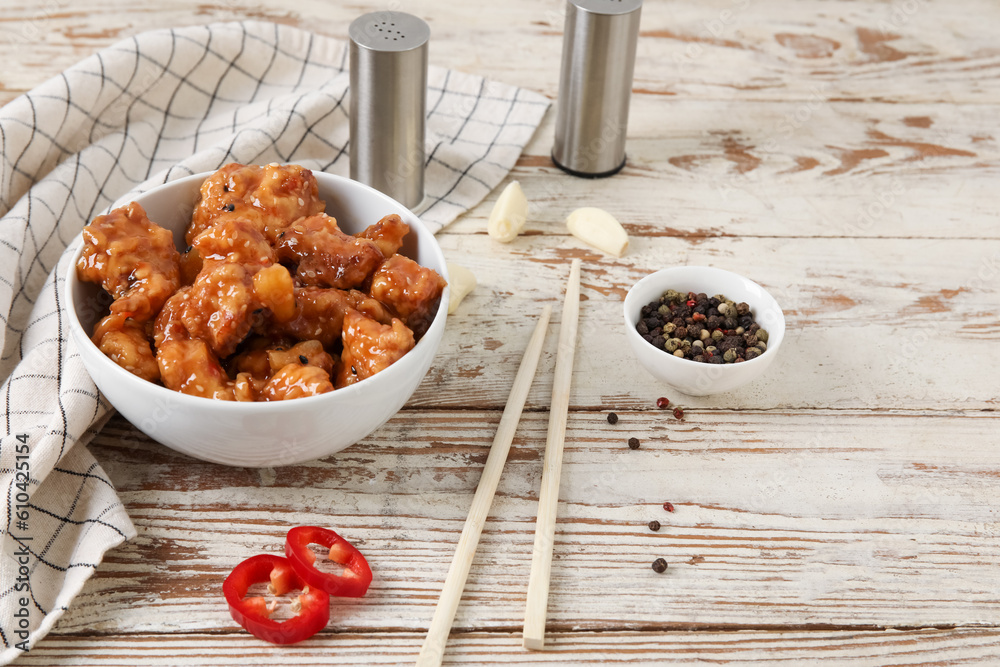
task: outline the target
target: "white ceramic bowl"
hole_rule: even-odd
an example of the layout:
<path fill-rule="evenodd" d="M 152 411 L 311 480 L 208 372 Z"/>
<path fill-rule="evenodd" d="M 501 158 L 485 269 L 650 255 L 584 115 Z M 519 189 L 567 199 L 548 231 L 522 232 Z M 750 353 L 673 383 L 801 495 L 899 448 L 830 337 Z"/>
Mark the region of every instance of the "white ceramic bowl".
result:
<path fill-rule="evenodd" d="M 686 266 L 661 270 L 642 279 L 631 288 L 624 301 L 624 321 L 627 339 L 639 363 L 655 378 L 688 395 L 700 396 L 730 391 L 757 378 L 776 358 L 785 333 L 785 319 L 777 302 L 766 290 L 756 283 L 735 273 L 711 267 Z M 738 364 L 708 364 L 680 358 L 655 347 L 641 337 L 635 329 L 643 306 L 659 298 L 669 289 L 713 295 L 721 293 L 734 302 L 747 302 L 759 325 L 768 332 L 767 350 L 758 357 Z"/>
<path fill-rule="evenodd" d="M 119 412 L 151 438 L 175 450 L 200 459 L 235 466 L 272 467 L 303 462 L 336 453 L 370 434 L 396 413 L 412 395 L 430 367 L 444 331 L 449 296 L 447 287 L 433 322 L 416 346 L 393 365 L 368 379 L 327 394 L 278 402 L 240 403 L 189 396 L 137 378 L 111 361 L 89 339 L 95 323 L 105 313 L 109 298 L 99 286 L 77 280 L 75 265 L 83 246 L 79 246 L 67 275 L 70 328 L 85 366 L 100 390 Z M 447 278 L 446 263 L 438 243 L 418 218 L 401 204 L 371 188 L 346 178 L 314 171 L 322 200 L 345 232 L 354 234 L 388 214 L 396 213 L 411 226 L 401 253 Z M 199 194 L 199 188 L 209 172 L 176 180 L 153 189 L 135 198 L 145 209 L 152 220 L 172 231 L 178 247 L 184 247 L 183 236 Z"/>

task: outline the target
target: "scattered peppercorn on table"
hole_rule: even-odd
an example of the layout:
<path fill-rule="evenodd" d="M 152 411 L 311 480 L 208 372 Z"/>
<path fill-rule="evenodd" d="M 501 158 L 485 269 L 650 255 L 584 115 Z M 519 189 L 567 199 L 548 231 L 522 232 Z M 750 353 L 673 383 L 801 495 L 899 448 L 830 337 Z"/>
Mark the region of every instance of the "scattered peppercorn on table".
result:
<path fill-rule="evenodd" d="M 472 211 L 437 235 L 448 260 L 474 270 L 478 285 L 452 314 L 435 364 L 407 408 L 365 440 L 328 459 L 280 469 L 228 468 L 192 460 L 152 442 L 119 417 L 113 418 L 89 447 L 116 485 L 140 535 L 109 554 L 51 634 L 15 665 L 412 665 L 420 651 L 523 351 L 542 305 L 555 305 L 543 356 L 457 613 L 443 664 L 690 665 L 704 660 L 729 664 L 997 664 L 1000 660 L 1000 484 L 1000 361 L 1000 225 L 996 223 L 1000 112 L 1000 6 L 990 2 L 730 0 L 647 2 L 643 10 L 624 170 L 607 180 L 574 179 L 552 164 L 553 109 L 507 180 Z M 695 399 L 671 392 L 640 370 L 625 344 L 621 302 L 630 285 L 657 269 L 684 264 L 718 266 L 765 285 L 783 307 L 788 327 L 780 355 L 761 380 L 731 393 Z M 117 0 L 31 1 L 0 6 L 0 103 L 7 102 L 103 46 L 150 28 L 257 17 L 344 38 L 350 21 L 385 4 L 306 2 L 291 6 L 197 0 L 144 5 Z M 366 598 L 334 600 L 327 628 L 295 647 L 269 646 L 230 620 L 221 583 L 239 561 L 277 545 L 296 524 L 332 527 L 363 552 L 375 574 Z M 556 95 L 563 24 L 563 0 L 462 3 L 429 0 L 400 6 L 431 25 L 431 63 Z M 564 280 L 572 258 L 583 259 L 580 313 L 548 603 L 546 651 L 524 651 L 521 639 Z M 625 226 L 631 243 L 621 259 L 588 247 L 569 234 L 563 221 L 580 206 L 602 207 Z M 489 237 L 486 223 L 499 192 L 516 179 L 530 204 L 522 234 L 506 245 Z"/>

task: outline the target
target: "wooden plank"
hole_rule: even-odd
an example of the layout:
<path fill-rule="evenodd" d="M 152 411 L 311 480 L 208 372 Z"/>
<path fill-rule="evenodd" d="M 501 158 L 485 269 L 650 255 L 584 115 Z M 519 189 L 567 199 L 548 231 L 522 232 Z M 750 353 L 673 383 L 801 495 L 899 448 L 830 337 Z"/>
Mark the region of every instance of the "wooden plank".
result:
<path fill-rule="evenodd" d="M 998 176 L 998 152 L 990 106 L 1000 101 L 1000 86 L 987 84 L 1000 74 L 1000 55 L 984 17 L 1000 14 L 999 7 L 982 4 L 981 13 L 915 0 L 883 4 L 852 1 L 835 4 L 797 3 L 794 10 L 763 0 L 745 8 L 742 0 L 687 7 L 650 3 L 643 10 L 648 53 L 641 54 L 629 128 L 629 164 L 622 177 L 587 183 L 588 202 L 606 207 L 620 217 L 633 234 L 678 236 L 696 243 L 706 236 L 847 236 L 1000 238 L 993 216 L 993 186 Z M 36 11 L 0 8 L 0 58 L 22 64 L 5 72 L 0 103 L 54 75 L 100 47 L 143 29 L 236 17 L 230 5 L 180 2 L 153 12 L 144 7 L 121 8 L 116 0 L 92 0 L 67 6 L 39 6 Z M 428 4 L 411 10 L 431 16 L 436 42 L 453 66 L 556 95 L 556 68 L 535 67 L 547 51 L 557 63 L 561 31 L 538 24 L 560 23 L 562 1 L 522 7 L 521 15 L 537 17 L 524 27 L 538 48 L 516 50 L 500 44 L 519 0 L 514 7 L 454 8 L 443 14 Z M 530 233 L 560 233 L 565 215 L 580 203 L 580 182 L 557 170 L 550 162 L 552 113 L 515 171 L 533 204 Z M 339 35 L 363 8 L 324 3 L 316 18 L 287 9 L 251 11 L 250 15 Z M 450 231 L 457 233 L 483 230 L 491 201 L 476 209 Z M 725 29 L 731 38 L 697 36 L 725 11 L 735 12 Z M 872 33 L 895 14 L 905 17 L 903 32 Z M 824 44 L 839 44 L 828 60 L 804 55 Z M 707 49 L 691 62 L 692 73 L 675 77 L 677 68 L 688 71 L 688 48 Z M 750 19 L 771 11 L 784 17 L 777 23 Z M 37 33 L 47 38 L 25 50 L 23 42 Z M 482 56 L 492 44 L 504 58 Z M 902 59 L 878 60 L 890 53 L 907 53 Z"/>
<path fill-rule="evenodd" d="M 1000 161 L 989 106 L 945 104 L 896 105 L 883 103 L 807 102 L 744 102 L 736 115 L 730 102 L 634 96 L 627 144 L 628 162 L 619 176 L 583 184 L 554 167 L 550 158 L 555 115 L 550 112 L 509 178 L 520 180 L 530 204 L 526 234 L 562 234 L 566 215 L 580 205 L 597 205 L 612 211 L 634 236 L 677 236 L 693 245 L 715 236 L 970 238 L 999 238 L 992 205 Z M 496 194 L 448 229 L 449 233 L 482 233 Z"/>
<path fill-rule="evenodd" d="M 549 631 L 782 627 L 803 625 L 902 627 L 1000 624 L 1000 589 L 993 571 L 1000 552 L 995 508 L 1000 501 L 996 479 L 1000 455 L 994 444 L 999 418 L 994 412 L 957 415 L 874 414 L 851 411 L 689 412 L 681 422 L 664 412 L 620 412 L 617 426 L 608 424 L 603 413 L 573 413 L 569 419 L 549 606 Z M 297 524 L 329 524 L 358 545 L 371 562 L 376 577 L 366 599 L 334 602 L 334 623 L 344 632 L 427 629 L 499 415 L 472 411 L 407 411 L 363 442 L 326 460 L 274 470 L 230 468 L 197 462 L 131 436 L 118 418 L 90 446 L 110 475 L 139 530 L 139 538 L 111 552 L 59 625 L 61 632 L 106 633 L 224 631 L 230 624 L 220 590 L 222 579 L 236 563 L 255 553 L 281 551 L 285 530 Z M 525 413 L 458 611 L 455 629 L 507 628 L 516 633 L 523 614 L 547 414 Z M 649 566 L 659 556 L 670 562 L 668 573 L 658 576 Z M 642 440 L 638 451 L 625 446 L 630 435 Z M 656 533 L 645 525 L 654 518 L 663 525 Z M 664 512 L 662 502 L 673 502 L 675 513 Z"/>
<path fill-rule="evenodd" d="M 552 633 L 545 652 L 529 652 L 521 649 L 517 633 L 481 632 L 453 635 L 443 664 L 452 665 L 512 664 L 525 666 L 546 665 L 626 665 L 638 666 L 689 665 L 701 662 L 722 663 L 734 667 L 785 664 L 878 665 L 882 667 L 921 665 L 993 665 L 1000 659 L 1000 632 L 992 629 L 931 630 L 898 631 L 734 632 L 640 632 Z M 183 665 L 243 666 L 251 664 L 412 666 L 422 635 L 404 632 L 363 635 L 330 631 L 298 645 L 281 647 L 270 646 L 238 631 L 215 635 L 181 634 L 110 636 L 67 636 L 55 634 L 18 660 L 17 665 L 55 667 L 66 665 L 129 666 L 140 664 L 149 667 Z"/>
<path fill-rule="evenodd" d="M 999 102 L 1000 89 L 994 84 L 1000 72 L 1000 54 L 992 28 L 1000 18 L 1000 7 L 986 0 L 951 3 L 922 0 L 887 2 L 847 1 L 834 4 L 813 0 L 788 5 L 780 0 L 715 0 L 688 4 L 650 2 L 644 6 L 635 78 L 635 90 L 678 99 L 766 100 L 813 99 L 884 100 L 898 102 L 952 101 L 958 103 Z M 57 73 L 90 52 L 125 37 L 154 28 L 253 18 L 294 25 L 344 38 L 349 21 L 361 14 L 386 7 L 373 1 L 345 4 L 308 0 L 289 6 L 183 0 L 162 6 L 126 5 L 117 0 L 86 0 L 79 2 L 33 0 L 30 4 L 0 7 L 0 57 L 15 54 L 24 67 L 5 70 L 5 88 L 0 101 Z M 564 0 L 512 0 L 501 5 L 453 4 L 443 11 L 440 3 L 427 0 L 407 4 L 406 10 L 429 20 L 435 46 L 431 60 L 556 95 L 564 13 Z M 530 40 L 531 48 L 516 47 L 510 35 L 518 35 L 518 45 Z"/>
<path fill-rule="evenodd" d="M 440 238 L 446 256 L 462 258 L 475 269 L 479 283 L 452 318 L 433 368 L 410 404 L 418 407 L 502 406 L 518 351 L 504 342 L 528 338 L 531 323 L 522 314 L 538 308 L 537 302 L 557 302 L 559 282 L 570 257 L 584 257 L 579 349 L 571 405 L 620 409 L 649 408 L 658 395 L 679 396 L 647 374 L 634 359 L 624 340 L 621 302 L 630 285 L 648 273 L 673 265 L 711 265 L 745 274 L 770 290 L 784 310 L 789 330 L 777 360 L 759 380 L 733 392 L 713 397 L 683 398 L 690 406 L 758 408 L 991 409 L 1000 394 L 1000 374 L 981 372 L 1000 334 L 997 282 L 1000 278 L 1000 242 L 964 240 L 710 238 L 695 244 L 667 237 L 636 238 L 630 253 L 620 260 L 588 249 L 574 238 L 526 237 L 503 247 L 483 235 L 445 235 Z M 528 405 L 544 407 L 550 391 L 554 344 L 550 342 Z M 937 362 L 947 356 L 949 373 Z"/>

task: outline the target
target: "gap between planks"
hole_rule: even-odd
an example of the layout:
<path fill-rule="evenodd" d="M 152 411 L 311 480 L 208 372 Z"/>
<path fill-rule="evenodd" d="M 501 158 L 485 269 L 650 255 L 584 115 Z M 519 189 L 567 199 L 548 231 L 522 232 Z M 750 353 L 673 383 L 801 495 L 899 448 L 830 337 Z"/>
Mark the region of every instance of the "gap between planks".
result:
<path fill-rule="evenodd" d="M 845 624 L 825 623 L 803 624 L 717 624 L 683 623 L 625 623 L 598 628 L 575 628 L 569 623 L 558 623 L 548 622 L 546 626 L 547 634 L 552 633 L 571 635 L 593 635 L 628 632 L 633 633 L 696 632 L 724 634 L 747 632 L 796 633 L 851 632 L 877 633 L 897 631 L 906 632 L 939 631 L 988 631 L 1000 629 L 1000 624 L 945 624 L 911 625 Z M 420 628 L 388 627 L 365 628 L 361 633 L 356 629 L 339 630 L 327 627 L 322 631 L 322 635 L 383 635 L 422 634 L 427 631 Z M 469 628 L 453 627 L 450 635 L 503 634 L 520 634 L 523 629 L 522 624 L 512 624 Z M 247 634 L 241 628 L 234 627 L 225 629 L 193 631 L 182 629 L 152 633 L 143 633 L 155 636 L 199 636 L 214 637 Z M 54 637 L 99 638 L 122 636 L 121 631 L 78 631 L 60 632 L 56 630 L 50 636 Z"/>

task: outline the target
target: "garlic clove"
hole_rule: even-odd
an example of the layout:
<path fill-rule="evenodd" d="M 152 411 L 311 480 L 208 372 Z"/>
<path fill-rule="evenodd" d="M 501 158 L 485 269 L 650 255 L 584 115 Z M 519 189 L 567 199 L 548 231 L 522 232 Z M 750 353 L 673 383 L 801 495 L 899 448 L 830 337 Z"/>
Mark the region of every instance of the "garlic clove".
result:
<path fill-rule="evenodd" d="M 584 207 L 575 210 L 566 218 L 566 224 L 570 233 L 585 243 L 617 257 L 622 257 L 629 246 L 629 238 L 627 233 L 619 222 L 608 212 L 596 207 Z"/>
<path fill-rule="evenodd" d="M 501 242 L 508 243 L 518 236 L 525 224 L 527 217 L 528 202 L 518 181 L 515 180 L 508 184 L 497 200 L 489 217 L 487 231 L 491 238 Z"/>
<path fill-rule="evenodd" d="M 468 269 L 459 265 L 448 263 L 447 268 L 449 276 L 449 284 L 450 292 L 448 312 L 450 314 L 454 313 L 465 296 L 476 287 L 477 281 L 473 273 Z"/>

